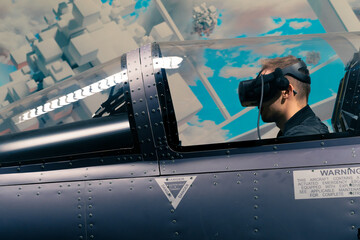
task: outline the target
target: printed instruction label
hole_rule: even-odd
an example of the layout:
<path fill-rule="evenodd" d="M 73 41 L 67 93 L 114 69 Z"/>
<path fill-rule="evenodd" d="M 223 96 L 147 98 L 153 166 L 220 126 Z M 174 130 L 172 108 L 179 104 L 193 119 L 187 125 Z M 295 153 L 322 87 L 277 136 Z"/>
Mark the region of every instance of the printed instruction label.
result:
<path fill-rule="evenodd" d="M 360 167 L 353 167 L 349 168 L 341 168 L 325 169 L 303 170 L 295 171 L 293 172 L 294 186 L 295 199 L 315 199 L 328 198 L 351 197 L 356 197 L 360 196 Z"/>

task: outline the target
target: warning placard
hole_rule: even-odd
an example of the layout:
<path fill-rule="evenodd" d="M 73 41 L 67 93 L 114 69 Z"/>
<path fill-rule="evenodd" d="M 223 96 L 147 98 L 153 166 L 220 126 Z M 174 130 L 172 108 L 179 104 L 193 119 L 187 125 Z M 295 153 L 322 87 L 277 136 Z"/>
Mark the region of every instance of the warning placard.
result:
<path fill-rule="evenodd" d="M 294 186 L 295 199 L 312 199 L 327 198 L 350 197 L 356 197 L 360 196 L 360 168 L 354 167 L 349 168 L 339 168 L 327 169 L 305 170 L 295 171 L 293 172 Z"/>

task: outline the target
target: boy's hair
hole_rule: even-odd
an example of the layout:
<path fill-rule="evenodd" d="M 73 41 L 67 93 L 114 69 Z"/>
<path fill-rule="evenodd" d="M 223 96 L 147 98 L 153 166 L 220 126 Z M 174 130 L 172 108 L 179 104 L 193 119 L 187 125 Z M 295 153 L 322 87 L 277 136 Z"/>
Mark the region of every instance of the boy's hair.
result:
<path fill-rule="evenodd" d="M 272 70 L 273 72 L 276 68 L 280 68 L 282 69 L 297 63 L 300 62 L 299 59 L 292 55 L 288 55 L 290 56 L 268 59 L 264 59 L 261 61 L 262 67 L 262 71 L 266 69 Z M 297 92 L 297 97 L 300 99 L 306 99 L 306 103 L 308 100 L 311 88 L 309 83 L 305 83 L 298 80 L 297 79 L 287 75 L 286 76 L 289 80 L 289 81 L 294 87 Z M 309 75 L 309 71 L 301 71 L 301 68 L 300 71 L 304 74 Z"/>

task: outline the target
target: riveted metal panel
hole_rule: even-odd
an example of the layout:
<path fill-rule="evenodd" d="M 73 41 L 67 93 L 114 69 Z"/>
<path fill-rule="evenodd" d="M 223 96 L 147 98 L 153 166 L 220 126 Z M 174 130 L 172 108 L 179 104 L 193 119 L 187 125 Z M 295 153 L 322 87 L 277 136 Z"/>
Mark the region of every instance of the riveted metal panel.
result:
<path fill-rule="evenodd" d="M 93 236 L 94 239 L 105 239 L 109 240 L 114 239 L 171 239 L 171 231 L 169 227 L 171 224 L 171 205 L 156 182 L 154 178 L 134 178 L 132 179 L 119 179 L 95 181 L 88 182 L 87 187 L 87 209 L 89 210 L 87 216 L 88 236 Z"/>
<path fill-rule="evenodd" d="M 257 188 L 258 200 L 259 219 L 261 219 L 263 224 L 259 226 L 259 232 L 264 236 L 275 236 L 274 239 L 357 239 L 358 229 L 360 226 L 360 215 L 358 210 L 360 202 L 358 198 L 335 198 L 295 200 L 293 184 L 293 171 L 288 169 L 281 169 L 277 170 L 270 170 L 256 171 L 256 176 L 257 182 L 253 188 Z"/>
<path fill-rule="evenodd" d="M 86 187 L 87 229 L 87 236 L 96 239 L 142 239 L 146 238 L 163 239 L 308 239 L 356 239 L 360 216 L 358 210 L 360 203 L 359 199 L 353 198 L 302 200 L 295 200 L 293 191 L 292 170 L 286 169 L 275 169 L 273 170 L 241 171 L 172 176 L 182 179 L 190 176 L 195 178 L 187 192 L 183 196 L 178 206 L 174 208 L 160 187 L 155 178 L 117 179 L 88 182 Z M 170 177 L 160 177 L 158 179 L 165 179 Z"/>
<path fill-rule="evenodd" d="M 279 145 L 267 146 L 262 146 L 244 149 L 227 149 L 203 152 L 183 153 L 179 153 L 182 159 L 170 160 L 161 160 L 161 170 L 162 174 L 175 174 L 201 172 L 226 171 L 260 169 L 272 169 L 313 166 L 334 166 L 344 164 L 358 163 L 360 156 L 360 146 L 357 144 L 360 143 L 360 137 L 355 138 L 326 140 L 321 140 L 309 142 L 291 143 Z"/>
<path fill-rule="evenodd" d="M 61 240 L 66 239 L 86 239 L 85 224 L 85 202 L 82 196 L 85 188 L 85 184 L 78 182 L 64 182 L 62 183 L 46 184 L 24 185 L 10 186 L 0 187 L 0 233 L 1 239 L 57 239 Z"/>
<path fill-rule="evenodd" d="M 154 67 L 153 61 L 156 61 L 156 57 L 152 56 L 152 44 L 147 45 L 140 48 L 141 64 L 142 73 L 143 75 L 144 87 L 146 95 L 147 105 L 153 133 L 155 141 L 155 146 L 166 146 L 166 137 L 164 127 L 163 128 L 162 110 L 159 103 L 159 98 L 156 86 L 155 78 L 154 74 Z"/>
<path fill-rule="evenodd" d="M 248 239 L 256 237 L 256 229 L 260 229 L 260 221 L 256 220 L 257 212 L 254 208 L 257 200 L 253 191 L 253 173 L 248 173 L 244 176 L 236 172 L 231 173 L 209 174 L 198 175 L 175 210 L 154 178 L 145 178 L 114 180 L 94 181 L 88 182 L 87 201 L 87 224 L 88 230 L 87 235 L 97 239 L 142 239 L 146 238 L 159 239 Z"/>
<path fill-rule="evenodd" d="M 160 122 L 160 126 L 164 129 L 166 134 L 161 137 L 160 135 L 164 132 L 158 132 L 159 137 L 157 138 L 160 144 L 164 144 L 157 148 L 157 154 L 160 160 L 165 160 L 169 159 L 173 161 L 176 159 L 180 158 L 180 154 L 173 151 L 169 148 L 169 142 L 175 145 L 179 142 L 177 128 L 177 123 L 173 106 L 170 91 L 167 80 L 166 73 L 162 66 L 156 62 L 156 59 L 163 58 L 158 44 L 153 44 L 151 49 L 152 51 L 152 57 L 156 64 L 153 64 L 155 81 L 156 83 L 156 88 L 158 95 L 158 100 L 160 104 L 160 110 L 162 120 Z M 163 138 L 160 140 L 158 139 Z"/>
<path fill-rule="evenodd" d="M 123 178 L 145 176 L 155 176 L 159 175 L 159 169 L 156 161 L 136 161 L 136 162 L 116 164 L 112 165 L 77 168 L 67 169 L 63 169 L 48 171 L 25 172 L 25 173 L 20 172 L 8 174 L 0 174 L 0 186 L 4 186 L 22 184 L 38 184 L 55 182 L 62 181 L 82 181 L 99 179 Z M 137 159 L 136 156 L 127 156 L 135 160 Z"/>
<path fill-rule="evenodd" d="M 146 104 L 146 99 L 143 81 L 141 69 L 141 64 L 140 60 L 139 49 L 137 49 L 127 53 L 127 67 L 129 82 L 130 91 L 131 95 L 132 105 L 133 112 L 136 125 L 136 129 L 140 146 L 141 151 L 144 159 L 148 160 L 152 160 L 157 159 L 154 150 L 154 140 L 152 135 L 150 123 L 148 110 Z"/>

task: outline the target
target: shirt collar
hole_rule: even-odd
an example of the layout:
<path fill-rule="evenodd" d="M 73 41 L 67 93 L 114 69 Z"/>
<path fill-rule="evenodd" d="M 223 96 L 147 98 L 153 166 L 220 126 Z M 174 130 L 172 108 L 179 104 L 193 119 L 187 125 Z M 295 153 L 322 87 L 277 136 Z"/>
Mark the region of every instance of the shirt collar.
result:
<path fill-rule="evenodd" d="M 281 136 L 282 136 L 290 129 L 295 126 L 299 125 L 306 119 L 312 116 L 315 116 L 314 112 L 312 110 L 309 105 L 306 105 L 305 107 L 301 109 L 296 113 L 285 123 L 284 132 L 280 131 L 279 130 L 278 137 Z"/>
<path fill-rule="evenodd" d="M 309 105 L 306 105 L 306 106 L 293 115 L 285 124 L 284 131 L 284 133 L 288 130 L 295 126 L 299 125 L 306 119 L 310 117 L 315 115 L 313 111 L 311 109 Z"/>

